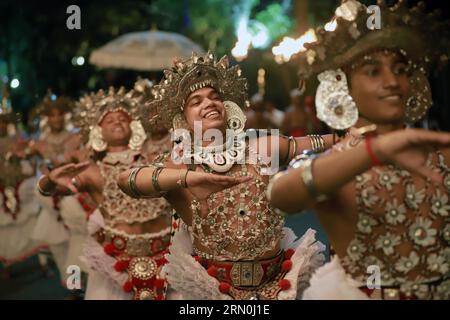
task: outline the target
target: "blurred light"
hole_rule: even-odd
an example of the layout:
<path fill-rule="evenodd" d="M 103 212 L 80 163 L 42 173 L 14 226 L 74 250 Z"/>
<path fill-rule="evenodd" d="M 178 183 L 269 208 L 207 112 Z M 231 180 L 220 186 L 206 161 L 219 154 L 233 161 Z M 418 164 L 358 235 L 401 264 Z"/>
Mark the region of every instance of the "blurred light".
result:
<path fill-rule="evenodd" d="M 71 61 L 72 65 L 76 66 L 77 64 L 77 57 L 73 57 Z"/>
<path fill-rule="evenodd" d="M 247 57 L 248 53 L 248 46 L 246 43 L 240 42 L 238 41 L 235 46 L 231 51 L 232 55 L 235 57 L 237 61 L 241 61 Z"/>
<path fill-rule="evenodd" d="M 331 32 L 335 31 L 337 26 L 337 22 L 336 19 L 333 19 L 333 20 L 325 24 L 324 29 L 329 32 Z"/>
<path fill-rule="evenodd" d="M 313 29 L 309 29 L 307 32 L 297 39 L 295 39 L 288 37 L 284 37 L 282 41 L 279 45 L 272 48 L 272 52 L 275 56 L 276 63 L 288 62 L 292 56 L 300 52 L 306 51 L 304 44 L 308 43 L 312 43 L 318 40 Z"/>
<path fill-rule="evenodd" d="M 51 94 L 50 99 L 53 101 L 57 99 L 57 98 L 55 94 Z"/>
<path fill-rule="evenodd" d="M 247 19 L 243 18 L 241 18 L 241 19 L 238 26 L 237 35 L 238 40 L 236 43 L 235 47 L 231 50 L 232 55 L 236 58 L 236 60 L 240 61 L 246 58 L 247 56 L 249 47 L 252 41 L 252 37 L 247 28 Z"/>
<path fill-rule="evenodd" d="M 13 79 L 10 84 L 10 87 L 14 89 L 19 87 L 20 83 L 21 82 L 17 79 Z"/>
<path fill-rule="evenodd" d="M 251 43 L 253 47 L 258 48 L 266 48 L 270 41 L 269 32 L 267 28 L 264 24 L 260 22 L 255 20 L 252 20 L 249 22 L 250 26 L 250 33 L 252 34 L 252 38 Z"/>
<path fill-rule="evenodd" d="M 81 56 L 77 58 L 76 61 L 77 65 L 81 66 L 84 65 L 85 61 L 84 57 Z"/>
<path fill-rule="evenodd" d="M 267 31 L 263 30 L 262 30 L 256 34 L 257 35 L 252 38 L 252 42 L 253 47 L 258 48 L 262 48 L 266 46 L 269 41 L 269 36 Z"/>

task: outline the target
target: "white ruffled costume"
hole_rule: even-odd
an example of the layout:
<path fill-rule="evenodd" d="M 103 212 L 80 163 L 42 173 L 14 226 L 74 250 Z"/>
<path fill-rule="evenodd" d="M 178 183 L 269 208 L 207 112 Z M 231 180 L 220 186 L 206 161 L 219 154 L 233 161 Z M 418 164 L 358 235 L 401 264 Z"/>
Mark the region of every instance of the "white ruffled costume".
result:
<path fill-rule="evenodd" d="M 168 263 L 164 266 L 163 271 L 171 287 L 186 299 L 199 300 L 228 300 L 232 299 L 229 295 L 219 292 L 219 280 L 208 275 L 207 270 L 192 257 L 192 243 L 189 233 L 184 226 L 174 235 L 170 249 L 170 253 L 166 256 Z M 308 285 L 311 274 L 324 263 L 324 257 L 322 253 L 325 248 L 324 245 L 315 239 L 315 230 L 309 229 L 299 240 L 291 229 L 287 228 L 283 228 L 284 237 L 280 246 L 285 250 L 291 248 L 296 251 L 291 258 L 292 264 L 291 270 L 286 274 L 284 278 L 290 281 L 291 285 L 290 289 L 278 292 L 278 300 L 289 300 L 300 299 L 303 291 Z"/>
<path fill-rule="evenodd" d="M 128 277 L 127 273 L 122 272 L 118 272 L 113 268 L 116 261 L 113 257 L 106 254 L 102 245 L 101 245 L 91 236 L 87 236 L 83 248 L 83 254 L 81 258 L 89 270 L 89 278 L 85 298 L 87 300 L 131 300 L 133 297 L 133 293 L 128 293 L 123 290 L 123 284 L 127 281 Z M 93 235 L 102 228 L 105 228 L 104 218 L 98 209 L 90 216 L 88 223 L 88 231 L 90 235 Z M 167 299 L 175 300 L 182 299 L 179 295 L 169 288 L 167 294 Z M 148 236 L 157 237 L 162 233 L 155 233 Z"/>
<path fill-rule="evenodd" d="M 91 236 L 87 236 L 82 251 L 81 261 L 86 265 L 89 270 L 89 278 L 85 298 L 87 300 L 131 300 L 133 295 L 124 291 L 121 287 L 128 277 L 126 273 L 117 272 L 113 267 L 116 261 L 113 257 L 106 254 L 102 245 L 101 245 Z M 90 215 L 87 227 L 89 235 L 93 235 L 100 229 L 105 227 L 105 223 L 102 215 L 98 209 Z"/>
<path fill-rule="evenodd" d="M 31 238 L 31 234 L 36 224 L 39 211 L 39 204 L 35 201 L 34 192 L 37 179 L 33 177 L 24 180 L 20 185 L 18 191 L 20 202 L 20 210 L 17 214 L 15 220 L 11 215 L 4 211 L 4 199 L 0 195 L 0 262 L 8 266 L 22 261 L 38 252 L 46 247 L 42 241 L 38 241 Z"/>
<path fill-rule="evenodd" d="M 310 285 L 304 292 L 303 297 L 304 300 L 365 300 L 370 299 L 358 288 L 362 285 L 353 279 L 345 271 L 340 262 L 338 257 L 334 256 L 331 260 L 320 268 L 311 276 Z"/>
<path fill-rule="evenodd" d="M 72 196 L 64 197 L 61 201 L 60 207 L 61 207 L 60 213 L 65 224 L 69 229 L 68 250 L 65 264 L 67 269 L 68 266 L 75 265 L 79 267 L 82 272 L 88 272 L 87 266 L 81 261 L 80 257 L 82 253 L 83 244 L 88 236 L 87 221 L 86 213 L 82 206 L 76 197 Z"/>
<path fill-rule="evenodd" d="M 59 271 L 61 280 L 66 273 L 66 263 L 69 239 L 70 235 L 69 230 L 64 225 L 63 221 L 58 221 L 59 211 L 54 208 L 52 197 L 43 197 L 38 191 L 35 184 L 35 198 L 41 207 L 41 212 L 38 218 L 32 234 L 32 238 L 43 243 L 47 244 Z"/>

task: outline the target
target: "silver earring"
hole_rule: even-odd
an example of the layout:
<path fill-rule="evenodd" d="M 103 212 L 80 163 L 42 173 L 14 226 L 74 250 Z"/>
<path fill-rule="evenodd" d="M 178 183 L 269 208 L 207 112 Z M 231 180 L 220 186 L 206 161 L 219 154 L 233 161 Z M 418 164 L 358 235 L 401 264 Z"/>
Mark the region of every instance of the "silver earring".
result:
<path fill-rule="evenodd" d="M 349 92 L 346 76 L 344 72 L 340 69 L 335 70 L 327 70 L 318 75 L 320 83 L 317 89 L 316 96 L 317 117 L 333 129 L 340 130 L 344 130 L 349 128 L 355 124 L 358 119 L 358 110 L 354 101 Z"/>
<path fill-rule="evenodd" d="M 409 93 L 409 97 L 406 103 L 405 118 L 406 122 L 412 124 L 421 120 L 426 114 L 432 104 L 432 99 L 430 87 L 429 82 L 424 69 L 421 67 L 415 68 L 410 80 Z"/>
<path fill-rule="evenodd" d="M 143 127 L 140 121 L 136 120 L 132 120 L 130 124 L 130 127 L 132 134 L 128 145 L 130 149 L 135 150 L 140 150 L 142 146 L 147 138 L 147 136 Z"/>
<path fill-rule="evenodd" d="M 89 137 L 88 145 L 91 146 L 94 151 L 98 152 L 102 152 L 106 150 L 107 148 L 107 144 L 103 139 L 101 126 L 100 128 L 97 124 L 90 132 Z"/>
<path fill-rule="evenodd" d="M 240 107 L 235 103 L 231 101 L 224 101 L 224 105 L 226 113 L 227 128 L 233 130 L 236 134 L 240 133 L 244 130 L 246 119 L 246 117 L 244 113 Z"/>

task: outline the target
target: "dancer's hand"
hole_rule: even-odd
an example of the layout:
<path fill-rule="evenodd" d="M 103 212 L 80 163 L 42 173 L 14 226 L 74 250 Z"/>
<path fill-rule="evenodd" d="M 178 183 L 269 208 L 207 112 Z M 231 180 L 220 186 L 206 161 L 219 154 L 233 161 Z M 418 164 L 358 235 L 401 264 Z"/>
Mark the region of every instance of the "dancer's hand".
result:
<path fill-rule="evenodd" d="M 442 183 L 442 176 L 438 173 L 425 165 L 429 153 L 435 149 L 450 147 L 450 134 L 446 133 L 417 129 L 407 129 L 388 133 L 390 134 L 381 135 L 375 140 L 373 146 L 374 152 L 381 162 L 387 164 L 396 164 L 407 170 L 418 174 L 424 178 L 428 178 L 437 183 Z"/>
<path fill-rule="evenodd" d="M 78 191 L 77 187 L 73 183 L 72 179 L 85 170 L 89 167 L 89 163 L 90 162 L 86 161 L 81 163 L 75 164 L 71 163 L 57 168 L 53 170 L 49 173 L 49 177 L 50 181 L 58 186 L 67 188 L 73 192 L 73 193 L 77 193 Z"/>
<path fill-rule="evenodd" d="M 239 184 L 251 180 L 251 177 L 235 177 L 201 172 L 189 171 L 186 178 L 187 188 L 197 199 L 202 200 L 208 198 L 212 194 Z"/>

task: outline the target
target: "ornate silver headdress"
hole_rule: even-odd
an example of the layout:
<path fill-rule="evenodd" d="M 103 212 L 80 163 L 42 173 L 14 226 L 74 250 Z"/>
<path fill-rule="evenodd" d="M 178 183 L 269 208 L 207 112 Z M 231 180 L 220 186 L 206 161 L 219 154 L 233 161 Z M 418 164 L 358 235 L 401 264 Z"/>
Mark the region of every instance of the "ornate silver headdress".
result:
<path fill-rule="evenodd" d="M 153 94 L 153 99 L 146 104 L 146 108 L 150 108 L 150 113 L 154 115 L 152 121 L 159 120 L 162 124 L 168 128 L 172 128 L 174 119 L 177 114 L 182 114 L 186 99 L 191 92 L 208 86 L 212 87 L 218 91 L 224 101 L 232 101 L 242 109 L 249 106 L 247 98 L 247 82 L 245 78 L 241 77 L 241 71 L 239 66 L 229 67 L 229 62 L 226 56 L 222 57 L 219 61 L 216 61 L 212 53 L 208 52 L 205 56 L 199 56 L 194 52 L 191 58 L 184 61 L 175 61 L 172 69 L 168 70 L 164 70 L 164 77 L 159 84 L 154 86 L 152 90 Z"/>
<path fill-rule="evenodd" d="M 47 135 L 50 131 L 48 123 L 48 115 L 52 109 L 56 109 L 64 114 L 64 121 L 65 129 L 70 131 L 73 127 L 72 116 L 73 109 L 75 105 L 73 100 L 68 97 L 62 96 L 57 97 L 53 94 L 51 90 L 49 89 L 46 95 L 41 102 L 32 108 L 29 114 L 29 126 L 33 131 L 39 129 L 42 135 Z"/>
<path fill-rule="evenodd" d="M 340 82 L 346 82 L 345 75 L 342 68 L 349 67 L 363 56 L 375 51 L 386 50 L 397 50 L 408 60 L 410 67 L 410 92 L 406 112 L 406 121 L 413 122 L 419 120 L 424 116 L 432 103 L 430 89 L 426 75 L 427 67 L 444 64 L 448 61 L 450 25 L 448 21 L 440 21 L 440 11 L 426 13 L 425 6 L 423 2 L 412 8 L 408 8 L 406 1 L 399 0 L 396 5 L 390 7 L 382 0 L 377 1 L 380 17 L 380 28 L 370 24 L 374 12 L 368 11 L 366 7 L 355 0 L 348 0 L 338 7 L 333 22 L 333 28 L 323 26 L 316 29 L 317 41 L 313 43 L 305 44 L 306 51 L 300 56 L 300 65 L 299 74 L 301 82 L 314 75 L 322 74 L 318 77 L 321 82 L 316 100 L 319 117 L 333 128 L 342 129 L 355 122 L 355 107 L 353 102 L 344 97 L 349 93 L 342 91 L 340 96 L 336 96 L 336 92 L 325 92 L 327 88 L 336 88 Z M 433 43 L 428 42 L 434 34 Z M 325 95 L 330 99 L 321 99 Z"/>
<path fill-rule="evenodd" d="M 132 90 L 128 92 L 122 87 L 116 91 L 112 86 L 108 91 L 100 90 L 96 93 L 92 93 L 88 95 L 84 95 L 76 104 L 77 108 L 74 117 L 74 122 L 76 126 L 80 128 L 82 142 L 93 148 L 96 151 L 102 151 L 106 150 L 106 144 L 101 138 L 101 131 L 99 124 L 107 113 L 112 112 L 123 111 L 131 117 L 132 121 L 130 125 L 133 134 L 130 141 L 130 147 L 137 150 L 141 147 L 146 137 L 145 131 L 142 127 L 140 115 L 140 105 L 145 97 Z"/>

